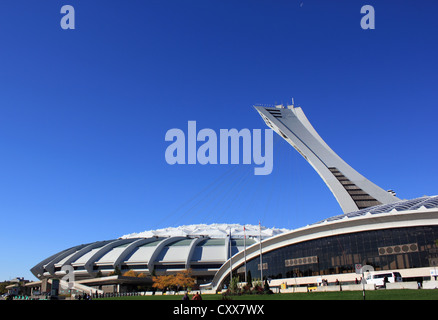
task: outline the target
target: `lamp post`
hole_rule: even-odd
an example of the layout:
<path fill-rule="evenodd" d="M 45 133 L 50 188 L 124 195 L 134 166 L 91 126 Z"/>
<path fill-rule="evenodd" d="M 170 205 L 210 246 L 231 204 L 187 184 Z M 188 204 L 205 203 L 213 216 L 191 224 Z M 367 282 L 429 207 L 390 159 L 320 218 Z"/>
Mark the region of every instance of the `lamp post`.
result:
<path fill-rule="evenodd" d="M 263 265 L 262 250 L 262 246 L 261 229 L 261 224 L 259 220 L 259 237 L 260 253 L 260 267 L 261 281 L 263 285 Z"/>

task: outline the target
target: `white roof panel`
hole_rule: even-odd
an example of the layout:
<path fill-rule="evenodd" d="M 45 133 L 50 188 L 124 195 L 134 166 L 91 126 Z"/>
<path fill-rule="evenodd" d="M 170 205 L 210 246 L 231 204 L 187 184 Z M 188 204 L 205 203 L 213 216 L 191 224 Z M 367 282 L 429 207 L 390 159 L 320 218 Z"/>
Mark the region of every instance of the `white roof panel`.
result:
<path fill-rule="evenodd" d="M 193 261 L 200 262 L 222 262 L 226 260 L 225 257 L 225 247 L 223 246 L 197 246 L 194 252 L 191 260 Z"/>
<path fill-rule="evenodd" d="M 139 247 L 129 256 L 127 260 L 125 260 L 125 263 L 129 264 L 130 263 L 147 263 L 150 259 L 151 255 L 152 255 L 156 248 L 156 246 L 143 246 Z"/>

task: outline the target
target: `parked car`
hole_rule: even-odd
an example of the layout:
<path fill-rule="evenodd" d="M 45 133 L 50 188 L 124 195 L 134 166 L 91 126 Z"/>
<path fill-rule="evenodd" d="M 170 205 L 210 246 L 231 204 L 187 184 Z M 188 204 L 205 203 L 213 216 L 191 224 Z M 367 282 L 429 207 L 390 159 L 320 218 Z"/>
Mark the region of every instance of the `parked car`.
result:
<path fill-rule="evenodd" d="M 387 283 L 402 282 L 402 277 L 400 273 L 398 272 L 371 272 L 366 278 L 367 285 L 368 284 L 375 284 L 377 288 L 378 287 L 385 287 Z"/>

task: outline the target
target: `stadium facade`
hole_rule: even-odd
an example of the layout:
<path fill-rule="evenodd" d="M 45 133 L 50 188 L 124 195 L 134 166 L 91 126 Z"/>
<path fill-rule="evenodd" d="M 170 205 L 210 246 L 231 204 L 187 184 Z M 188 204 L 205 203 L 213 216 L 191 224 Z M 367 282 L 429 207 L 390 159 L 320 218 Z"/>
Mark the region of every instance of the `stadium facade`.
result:
<path fill-rule="evenodd" d="M 280 279 L 276 281 L 271 281 L 271 285 L 283 283 L 290 285 L 310 285 L 318 283 L 318 279 L 325 278 L 332 282 L 338 281 L 354 283 L 360 276 L 356 275 L 355 265 L 370 265 L 376 270 L 398 270 L 405 280 L 423 281 L 429 279 L 433 270 L 438 264 L 438 196 L 402 201 L 389 205 L 381 205 L 341 215 L 261 241 L 261 247 L 257 244 L 248 248 L 245 253 L 241 252 L 233 256 L 233 276 L 237 275 L 244 280 L 245 263 L 253 278 Z M 228 282 L 229 266 L 226 262 L 216 274 L 212 283 L 212 288 L 219 288 Z M 262 259 L 259 258 L 262 251 Z"/>
<path fill-rule="evenodd" d="M 232 257 L 235 267 L 232 272 L 242 277 L 242 272 L 251 271 L 252 276 L 258 275 L 263 278 L 278 279 L 283 283 L 294 285 L 305 285 L 314 284 L 323 277 L 337 281 L 352 282 L 357 279 L 356 266 L 368 265 L 377 270 L 398 270 L 404 278 L 419 281 L 430 278 L 432 273 L 436 275 L 436 267 L 438 263 L 438 196 L 420 198 L 411 200 L 400 200 L 392 190 L 386 191 L 365 178 L 339 157 L 324 141 L 310 123 L 301 108 L 280 105 L 270 108 L 255 106 L 265 123 L 290 144 L 305 158 L 321 177 L 336 198 L 344 213 L 311 225 L 262 241 L 260 246 L 252 246 L 244 253 L 239 253 Z M 216 274 L 211 284 L 212 288 L 221 288 L 230 273 L 226 263 Z"/>
<path fill-rule="evenodd" d="M 335 196 L 344 213 L 295 230 L 270 235 L 259 241 L 256 235 L 245 240 L 242 235 L 235 237 L 222 237 L 212 234 L 187 234 L 183 236 L 167 236 L 130 237 L 79 245 L 60 252 L 38 263 L 31 271 L 39 279 L 59 278 L 66 274 L 61 268 L 67 264 L 73 267 L 76 279 L 91 280 L 98 274 L 108 275 L 116 269 L 123 271 L 133 270 L 147 275 L 172 273 L 190 268 L 200 284 L 207 283 L 206 287 L 216 290 L 221 288 L 229 281 L 230 269 L 243 280 L 250 270 L 252 278 L 274 279 L 272 284 L 311 285 L 323 278 L 334 279 L 345 282 L 354 281 L 356 277 L 355 265 L 370 265 L 376 270 L 398 270 L 405 279 L 428 280 L 438 262 L 438 196 L 427 196 L 410 200 L 399 200 L 392 191 L 386 191 L 365 178 L 341 159 L 323 140 L 309 122 L 301 108 L 283 105 L 270 108 L 255 106 L 265 123 L 295 148 L 314 168 Z"/>

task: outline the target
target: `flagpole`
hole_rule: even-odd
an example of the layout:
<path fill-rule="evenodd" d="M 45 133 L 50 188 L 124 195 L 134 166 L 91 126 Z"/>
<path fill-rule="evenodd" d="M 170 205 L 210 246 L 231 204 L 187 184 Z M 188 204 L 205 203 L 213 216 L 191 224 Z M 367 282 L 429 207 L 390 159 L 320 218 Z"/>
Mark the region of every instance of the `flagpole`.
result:
<path fill-rule="evenodd" d="M 229 248 L 230 264 L 230 282 L 229 287 L 231 287 L 232 279 L 232 250 L 231 246 L 232 248 L 231 237 L 231 228 L 230 226 L 229 237 Z"/>
<path fill-rule="evenodd" d="M 260 252 L 260 266 L 261 282 L 263 286 L 263 266 L 262 251 L 262 247 L 261 228 L 261 224 L 259 220 L 259 236 Z"/>
<path fill-rule="evenodd" d="M 245 226 L 243 227 L 244 231 L 244 265 L 245 279 L 246 284 L 247 282 L 247 273 L 246 256 L 246 231 Z"/>

